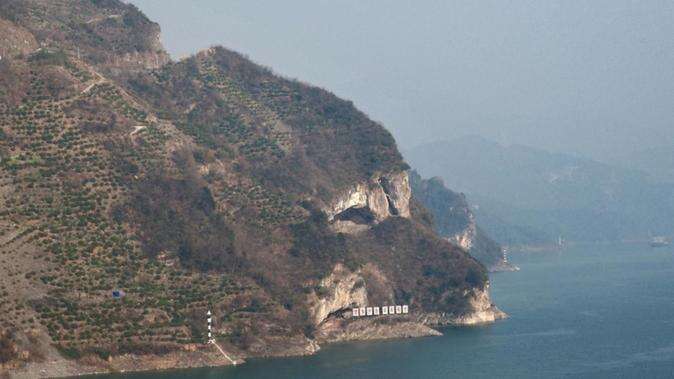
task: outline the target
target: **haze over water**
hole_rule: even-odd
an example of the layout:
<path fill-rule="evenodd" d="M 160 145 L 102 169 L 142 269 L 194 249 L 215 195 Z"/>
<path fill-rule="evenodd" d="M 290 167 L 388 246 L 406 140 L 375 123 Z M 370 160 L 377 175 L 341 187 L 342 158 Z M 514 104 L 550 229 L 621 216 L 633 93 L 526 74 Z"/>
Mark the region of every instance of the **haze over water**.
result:
<path fill-rule="evenodd" d="M 576 246 L 559 252 L 514 255 L 513 259 L 523 270 L 513 273 L 492 274 L 492 293 L 495 302 L 510 315 L 509 319 L 488 326 L 445 329 L 443 337 L 373 342 L 348 343 L 328 346 L 316 355 L 308 357 L 261 360 L 252 360 L 242 366 L 155 373 L 104 376 L 103 378 L 146 379 L 209 378 L 390 378 L 407 377 L 430 378 L 465 377 L 473 378 L 502 377 L 520 378 L 531 377 L 671 377 L 674 372 L 674 254 L 673 248 L 654 249 L 641 245 Z"/>

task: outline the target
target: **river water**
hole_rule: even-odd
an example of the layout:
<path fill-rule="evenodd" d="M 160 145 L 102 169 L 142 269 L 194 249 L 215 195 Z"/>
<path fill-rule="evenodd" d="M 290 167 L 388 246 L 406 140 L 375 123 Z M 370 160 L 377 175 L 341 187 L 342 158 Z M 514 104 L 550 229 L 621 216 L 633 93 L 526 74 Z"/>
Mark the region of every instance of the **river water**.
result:
<path fill-rule="evenodd" d="M 513 254 L 511 258 L 522 270 L 514 273 L 497 273 L 492 275 L 492 297 L 499 307 L 510 315 L 508 319 L 486 326 L 443 329 L 444 336 L 402 340 L 337 344 L 325 347 L 317 354 L 310 357 L 250 360 L 244 366 L 134 374 L 96 376 L 105 379 L 246 378 L 527 378 L 588 377 L 613 378 L 674 377 L 674 250 L 670 247 L 655 249 L 642 244 L 570 247 L 558 252 Z"/>

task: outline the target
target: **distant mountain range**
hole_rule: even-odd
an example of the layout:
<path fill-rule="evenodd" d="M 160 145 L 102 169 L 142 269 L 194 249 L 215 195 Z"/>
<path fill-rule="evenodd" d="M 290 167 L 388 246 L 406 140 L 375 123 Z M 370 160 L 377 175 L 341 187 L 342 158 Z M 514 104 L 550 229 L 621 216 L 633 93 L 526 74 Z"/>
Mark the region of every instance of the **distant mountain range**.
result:
<path fill-rule="evenodd" d="M 408 161 L 425 177 L 440 176 L 449 188 L 466 193 L 479 223 L 489 235 L 504 244 L 536 244 L 554 241 L 560 236 L 573 241 L 607 241 L 647 238 L 651 233 L 670 235 L 674 230 L 674 187 L 661 175 L 648 174 L 635 168 L 644 166 L 635 162 L 634 168 L 623 168 L 572 155 L 555 153 L 520 145 L 504 146 L 480 137 L 471 136 L 451 141 L 440 141 L 419 146 L 407 152 Z"/>

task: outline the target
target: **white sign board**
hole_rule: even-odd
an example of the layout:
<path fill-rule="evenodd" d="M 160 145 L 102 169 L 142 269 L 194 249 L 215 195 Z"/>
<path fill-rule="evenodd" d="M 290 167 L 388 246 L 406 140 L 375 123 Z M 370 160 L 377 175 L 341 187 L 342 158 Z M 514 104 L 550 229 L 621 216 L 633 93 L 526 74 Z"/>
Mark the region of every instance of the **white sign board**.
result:
<path fill-rule="evenodd" d="M 408 305 L 403 305 L 402 308 L 402 312 L 403 314 L 407 314 L 409 313 L 409 309 Z"/>
<path fill-rule="evenodd" d="M 368 307 L 367 306 L 366 311 L 367 316 L 371 316 L 373 314 L 373 310 L 372 307 Z"/>
<path fill-rule="evenodd" d="M 354 317 L 358 317 L 359 315 L 359 310 L 358 308 L 354 308 L 353 310 L 352 308 L 352 316 Z"/>
<path fill-rule="evenodd" d="M 383 306 L 381 309 L 383 315 L 388 315 L 388 306 Z"/>
<path fill-rule="evenodd" d="M 388 311 L 390 315 L 395 314 L 395 306 L 391 306 L 387 307 L 390 309 Z"/>
<path fill-rule="evenodd" d="M 373 307 L 373 314 L 375 315 L 379 315 L 380 313 L 380 308 L 378 307 Z"/>
<path fill-rule="evenodd" d="M 359 310 L 360 316 L 364 316 L 366 315 L 366 311 L 365 307 L 363 307 L 359 308 Z"/>
<path fill-rule="evenodd" d="M 395 306 L 395 313 L 397 314 L 401 314 L 402 312 L 402 307 L 400 305 L 396 305 L 398 306 Z"/>

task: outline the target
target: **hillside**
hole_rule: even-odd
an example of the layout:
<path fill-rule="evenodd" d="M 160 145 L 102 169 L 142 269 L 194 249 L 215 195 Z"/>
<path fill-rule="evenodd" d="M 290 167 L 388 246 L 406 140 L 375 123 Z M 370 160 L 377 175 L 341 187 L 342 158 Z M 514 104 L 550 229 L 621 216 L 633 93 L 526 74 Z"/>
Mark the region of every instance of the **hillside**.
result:
<path fill-rule="evenodd" d="M 467 251 L 491 271 L 507 271 L 516 270 L 516 267 L 508 263 L 504 257 L 503 250 L 501 246 L 490 238 L 477 224 L 473 213 L 464 195 L 456 193 L 448 189 L 440 178 L 436 177 L 428 179 L 422 179 L 418 172 L 410 171 L 410 182 L 413 195 L 433 215 L 433 224 L 438 234 Z"/>
<path fill-rule="evenodd" d="M 206 344 L 206 310 L 214 311 L 214 338 L 235 358 L 313 353 L 321 343 L 354 338 L 379 338 L 433 334 L 436 325 L 488 322 L 504 316 L 489 300 L 486 269 L 466 253 L 436 235 L 426 210 L 411 196 L 407 168 L 390 134 L 349 103 L 322 89 L 280 77 L 233 52 L 217 46 L 177 62 L 171 62 L 159 43 L 159 27 L 132 6 L 115 0 L 77 1 L 5 1 L 0 4 L 0 27 L 6 37 L 0 43 L 0 229 L 0 367 L 12 370 L 42 370 L 56 376 L 98 371 L 229 364 L 212 346 Z M 354 319 L 349 317 L 354 307 L 405 303 L 410 305 L 410 315 Z"/>
<path fill-rule="evenodd" d="M 536 243 L 555 241 L 560 234 L 568 240 L 591 242 L 631 239 L 648 239 L 649 232 L 668 235 L 674 233 L 672 198 L 674 187 L 666 183 L 661 183 L 641 172 L 608 165 L 580 157 L 562 154 L 555 154 L 524 146 L 504 146 L 476 137 L 467 137 L 454 141 L 433 143 L 410 151 L 407 158 L 424 176 L 441 176 L 449 187 L 468 194 L 469 200 L 475 206 L 477 220 L 496 241 L 509 244 Z"/>

